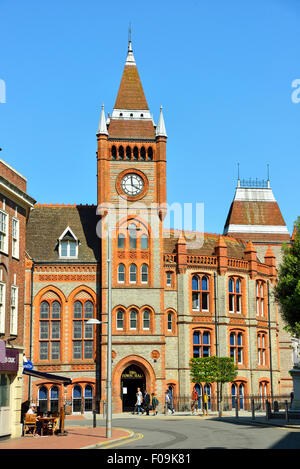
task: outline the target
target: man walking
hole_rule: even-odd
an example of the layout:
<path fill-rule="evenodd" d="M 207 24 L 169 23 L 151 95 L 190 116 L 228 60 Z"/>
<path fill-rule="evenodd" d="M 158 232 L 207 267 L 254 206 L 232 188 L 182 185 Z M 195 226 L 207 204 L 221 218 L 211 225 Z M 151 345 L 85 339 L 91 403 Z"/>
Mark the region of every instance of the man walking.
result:
<path fill-rule="evenodd" d="M 146 415 L 149 415 L 150 405 L 150 396 L 146 389 L 145 392 L 143 402 L 143 408 L 146 413 Z"/>
<path fill-rule="evenodd" d="M 174 410 L 172 406 L 170 396 L 168 391 L 166 391 L 165 396 L 165 413 L 169 412 L 167 411 L 170 410 L 174 415 Z"/>
<path fill-rule="evenodd" d="M 206 392 L 204 392 L 203 399 L 203 415 L 208 415 L 208 396 Z"/>
<path fill-rule="evenodd" d="M 137 404 L 136 402 L 137 410 L 137 414 L 138 416 L 141 411 L 143 414 L 142 405 L 142 393 L 140 389 L 141 388 L 137 388 Z"/>

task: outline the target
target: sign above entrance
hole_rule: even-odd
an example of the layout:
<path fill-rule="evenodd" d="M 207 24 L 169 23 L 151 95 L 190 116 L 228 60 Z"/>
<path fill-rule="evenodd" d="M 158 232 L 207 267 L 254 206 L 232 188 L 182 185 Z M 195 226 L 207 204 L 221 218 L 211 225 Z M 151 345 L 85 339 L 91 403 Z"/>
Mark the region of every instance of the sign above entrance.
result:
<path fill-rule="evenodd" d="M 143 379 L 144 377 L 143 375 L 139 373 L 135 370 L 129 370 L 127 369 L 125 371 L 127 372 L 122 374 L 122 379 Z"/>

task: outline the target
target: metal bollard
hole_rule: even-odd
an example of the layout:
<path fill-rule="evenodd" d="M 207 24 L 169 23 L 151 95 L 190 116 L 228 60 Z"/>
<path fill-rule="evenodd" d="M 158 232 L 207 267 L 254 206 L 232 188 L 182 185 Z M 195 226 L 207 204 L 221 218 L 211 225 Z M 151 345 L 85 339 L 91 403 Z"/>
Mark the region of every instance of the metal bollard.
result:
<path fill-rule="evenodd" d="M 252 420 L 255 420 L 255 409 L 254 400 L 252 397 L 251 402 L 252 418 Z"/>
<path fill-rule="evenodd" d="M 239 399 L 235 398 L 235 409 L 236 417 L 237 419 L 239 415 L 238 414 L 238 400 Z"/>
<path fill-rule="evenodd" d="M 96 409 L 93 409 L 93 428 L 96 428 Z"/>
<path fill-rule="evenodd" d="M 289 420 L 288 406 L 288 402 L 289 401 L 285 400 L 285 419 L 287 423 Z"/>

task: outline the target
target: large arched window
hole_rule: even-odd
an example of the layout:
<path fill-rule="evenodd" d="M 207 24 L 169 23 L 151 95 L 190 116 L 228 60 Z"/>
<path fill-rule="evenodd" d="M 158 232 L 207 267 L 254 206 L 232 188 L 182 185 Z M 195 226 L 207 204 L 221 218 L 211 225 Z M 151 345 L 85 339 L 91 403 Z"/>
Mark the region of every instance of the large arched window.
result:
<path fill-rule="evenodd" d="M 242 311 L 242 306 L 241 297 L 242 299 L 241 280 L 238 278 L 230 277 L 228 282 L 229 300 L 229 312 L 232 313 L 241 313 Z"/>
<path fill-rule="evenodd" d="M 80 386 L 79 385 L 75 385 L 73 389 L 73 413 L 81 413 L 82 401 L 82 390 Z"/>
<path fill-rule="evenodd" d="M 257 281 L 256 282 L 256 315 L 259 316 L 264 317 L 265 313 L 265 303 L 264 299 L 265 287 L 264 282 L 260 280 L 259 280 Z"/>
<path fill-rule="evenodd" d="M 48 389 L 44 386 L 43 386 L 39 388 L 38 395 L 38 403 L 40 410 L 40 412 L 45 413 L 49 412 L 48 411 Z"/>
<path fill-rule="evenodd" d="M 266 333 L 262 332 L 259 332 L 257 335 L 257 340 L 258 360 L 258 365 L 261 366 L 265 366 L 267 363 L 267 346 Z"/>
<path fill-rule="evenodd" d="M 59 388 L 56 386 L 52 386 L 50 390 L 50 412 L 53 413 L 58 413 L 59 411 Z"/>
<path fill-rule="evenodd" d="M 118 283 L 124 283 L 125 281 L 125 265 L 121 263 L 121 264 L 118 265 Z"/>
<path fill-rule="evenodd" d="M 211 355 L 211 335 L 209 331 L 203 330 L 198 330 L 193 332 L 193 356 L 194 358 L 203 357 L 207 357 Z"/>
<path fill-rule="evenodd" d="M 192 309 L 195 311 L 209 311 L 209 281 L 207 275 L 200 276 L 195 274 L 192 278 Z"/>
<path fill-rule="evenodd" d="M 148 266 L 147 264 L 143 264 L 141 267 L 141 283 L 147 284 L 148 282 Z"/>
<path fill-rule="evenodd" d="M 232 331 L 230 334 L 230 357 L 234 359 L 234 363 L 237 364 L 242 364 L 244 360 L 243 359 L 244 344 L 243 333 L 239 331 Z"/>
<path fill-rule="evenodd" d="M 91 385 L 86 385 L 84 389 L 84 411 L 87 412 L 91 412 L 93 409 L 93 389 Z"/>
<path fill-rule="evenodd" d="M 94 316 L 94 304 L 89 300 L 81 299 L 75 301 L 73 307 L 73 359 L 93 359 L 93 324 L 87 324 L 88 319 L 92 319 Z"/>
<path fill-rule="evenodd" d="M 137 236 L 136 233 L 137 229 L 135 224 L 134 223 L 130 223 L 128 227 L 129 235 L 129 248 L 132 249 L 136 249 L 136 240 Z"/>
<path fill-rule="evenodd" d="M 60 343 L 61 329 L 61 307 L 60 303 L 56 300 L 52 301 L 48 300 L 46 301 L 42 301 L 40 305 L 40 318 L 39 325 L 40 323 L 39 340 L 39 356 L 40 360 L 60 360 L 60 349 L 61 341 Z"/>
<path fill-rule="evenodd" d="M 125 247 L 125 235 L 123 233 L 119 233 L 118 238 L 118 243 L 117 241 L 118 247 L 118 249 L 124 249 Z"/>

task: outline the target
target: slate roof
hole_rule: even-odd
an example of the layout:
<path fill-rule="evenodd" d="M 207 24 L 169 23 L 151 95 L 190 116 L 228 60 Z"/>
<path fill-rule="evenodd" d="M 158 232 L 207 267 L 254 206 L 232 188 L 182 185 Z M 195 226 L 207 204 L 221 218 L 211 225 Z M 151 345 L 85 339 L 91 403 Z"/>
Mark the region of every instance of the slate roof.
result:
<path fill-rule="evenodd" d="M 115 104 L 113 109 L 143 110 L 149 110 L 148 106 L 143 89 L 142 85 L 136 65 L 125 65 L 119 89 Z"/>
<path fill-rule="evenodd" d="M 96 226 L 99 218 L 96 214 L 96 206 L 92 205 L 43 205 L 37 204 L 31 211 L 27 227 L 26 251 L 33 260 L 37 262 L 66 262 L 70 263 L 87 262 L 97 262 L 99 258 L 100 246 L 100 240 L 97 236 L 96 231 Z M 58 240 L 64 231 L 69 226 L 79 241 L 78 254 L 78 258 L 73 260 L 69 259 L 64 261 L 59 258 L 58 251 Z"/>

